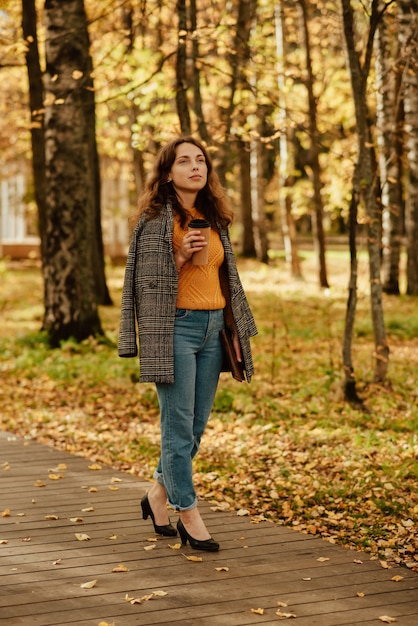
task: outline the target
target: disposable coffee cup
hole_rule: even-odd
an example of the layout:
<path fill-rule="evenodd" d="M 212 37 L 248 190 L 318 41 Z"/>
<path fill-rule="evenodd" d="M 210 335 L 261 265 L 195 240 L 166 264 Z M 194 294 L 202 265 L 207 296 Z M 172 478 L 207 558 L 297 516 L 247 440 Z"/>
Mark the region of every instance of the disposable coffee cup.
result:
<path fill-rule="evenodd" d="M 207 265 L 208 261 L 208 251 L 210 234 L 211 224 L 207 221 L 203 219 L 193 219 L 188 226 L 189 231 L 198 230 L 202 236 L 204 236 L 207 243 L 200 251 L 195 252 L 192 256 L 192 265 Z"/>

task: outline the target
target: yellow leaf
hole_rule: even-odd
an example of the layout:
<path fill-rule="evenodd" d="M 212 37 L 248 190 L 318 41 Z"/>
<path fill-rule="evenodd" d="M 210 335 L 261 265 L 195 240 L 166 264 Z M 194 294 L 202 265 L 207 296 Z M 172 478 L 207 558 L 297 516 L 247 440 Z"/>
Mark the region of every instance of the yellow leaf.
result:
<path fill-rule="evenodd" d="M 168 544 L 168 547 L 173 550 L 177 550 L 181 549 L 181 544 L 179 543 L 175 543 L 177 544 Z"/>
<path fill-rule="evenodd" d="M 110 623 L 103 621 L 102 621 L 97 625 L 100 626 L 116 626 L 114 622 Z"/>
<path fill-rule="evenodd" d="M 95 493 L 99 491 L 98 488 L 94 487 L 91 487 L 87 490 L 91 493 Z"/>
<path fill-rule="evenodd" d="M 48 521 L 53 520 L 58 520 L 60 519 L 58 515 L 57 515 L 51 514 L 53 515 L 47 515 L 43 518 Z"/>
<path fill-rule="evenodd" d="M 387 569 L 391 568 L 390 567 L 386 561 L 381 561 L 383 560 L 379 561 L 382 568 Z"/>
<path fill-rule="evenodd" d="M 404 577 L 400 575 L 396 575 L 392 577 L 391 580 L 395 582 L 398 582 L 404 579 Z"/>
<path fill-rule="evenodd" d="M 75 537 L 80 541 L 87 541 L 91 539 L 92 538 L 88 535 L 83 533 L 75 533 Z"/>
<path fill-rule="evenodd" d="M 278 606 L 284 608 L 282 607 L 287 607 L 288 605 L 286 603 L 279 601 L 277 601 L 277 604 Z"/>
<path fill-rule="evenodd" d="M 41 480 L 37 480 L 34 484 L 35 487 L 45 487 L 45 483 Z"/>
<path fill-rule="evenodd" d="M 194 562 L 202 562 L 203 560 L 203 558 L 202 557 L 192 556 L 194 555 L 188 556 L 183 554 L 187 560 Z"/>
<path fill-rule="evenodd" d="M 61 559 L 59 559 L 57 560 L 52 562 L 53 565 L 60 565 L 61 563 Z"/>
<path fill-rule="evenodd" d="M 365 597 L 365 593 L 363 592 L 357 592 L 356 596 L 357 595 L 359 597 Z"/>
<path fill-rule="evenodd" d="M 95 463 L 93 464 L 88 466 L 88 470 L 89 469 L 93 471 L 97 471 L 102 469 L 102 466 L 99 464 Z"/>
<path fill-rule="evenodd" d="M 128 572 L 129 570 L 125 565 L 121 564 L 117 565 L 112 571 L 114 573 Z"/>
<path fill-rule="evenodd" d="M 396 622 L 396 618 L 384 615 L 379 617 L 379 620 L 385 623 L 392 623 Z"/>
<path fill-rule="evenodd" d="M 305 577 L 301 579 L 304 581 L 310 581 L 313 579 L 310 577 Z"/>
<path fill-rule="evenodd" d="M 113 483 L 121 483 L 122 481 L 122 479 L 121 478 L 113 477 L 111 479 L 112 484 Z"/>
<path fill-rule="evenodd" d="M 90 589 L 95 587 L 97 583 L 97 580 L 93 580 L 88 582 L 87 582 L 80 585 L 81 588 L 86 589 Z"/>
<path fill-rule="evenodd" d="M 249 511 L 245 509 L 241 509 L 237 511 L 237 516 L 247 516 L 249 515 Z"/>
<path fill-rule="evenodd" d="M 0 540 L 0 545 L 4 545 L 8 544 L 8 540 Z"/>
<path fill-rule="evenodd" d="M 112 535 L 107 538 L 110 540 L 115 540 L 119 537 L 115 534 Z"/>
<path fill-rule="evenodd" d="M 255 614 L 262 615 L 264 614 L 264 609 L 262 608 L 259 608 L 255 609 L 250 609 L 251 612 Z"/>
<path fill-rule="evenodd" d="M 85 512 L 93 512 L 94 510 L 94 508 L 92 507 L 88 507 L 84 508 L 80 511 Z"/>
<path fill-rule="evenodd" d="M 353 563 L 354 562 L 356 564 L 363 564 L 363 561 L 359 559 L 354 559 Z"/>
<path fill-rule="evenodd" d="M 49 479 L 52 480 L 59 480 L 64 478 L 64 476 L 61 472 L 60 474 L 49 474 Z"/>
<path fill-rule="evenodd" d="M 157 538 L 153 537 L 149 538 L 146 539 L 147 542 L 155 543 L 159 540 Z"/>
<path fill-rule="evenodd" d="M 215 571 L 221 572 L 223 571 L 227 572 L 229 571 L 229 567 L 225 566 L 221 566 L 223 567 L 217 567 L 216 566 Z"/>
<path fill-rule="evenodd" d="M 78 80 L 83 76 L 83 72 L 79 70 L 74 70 L 72 73 L 72 77 L 74 80 Z"/>
<path fill-rule="evenodd" d="M 9 517 L 10 515 L 10 508 L 9 510 L 8 508 L 4 510 L 1 515 L 3 516 L 1 517 Z"/>
<path fill-rule="evenodd" d="M 157 545 L 153 544 L 152 545 L 146 546 L 144 548 L 145 551 L 150 551 L 155 549 Z"/>
<path fill-rule="evenodd" d="M 168 595 L 168 592 L 166 592 L 162 590 L 158 590 L 153 592 L 153 596 L 158 597 L 163 597 Z"/>
<path fill-rule="evenodd" d="M 316 560 L 319 562 L 325 562 L 330 560 L 329 558 L 325 557 L 320 557 Z"/>
<path fill-rule="evenodd" d="M 108 487 L 109 490 L 114 491 L 118 491 L 119 489 L 119 487 L 110 485 Z"/>
<path fill-rule="evenodd" d="M 125 601 L 130 602 L 133 600 L 134 600 L 134 598 L 129 596 L 127 593 L 125 596 Z"/>
<path fill-rule="evenodd" d="M 29 542 L 31 541 L 31 537 L 24 537 L 26 538 L 22 538 L 21 541 L 24 542 Z"/>
<path fill-rule="evenodd" d="M 67 465 L 65 463 L 61 463 L 55 468 L 50 468 L 48 471 L 53 473 L 58 472 L 59 472 L 63 471 L 67 469 Z"/>
<path fill-rule="evenodd" d="M 79 517 L 73 517 L 75 518 L 70 518 L 70 521 L 74 523 L 81 523 L 83 522 L 83 518 Z"/>

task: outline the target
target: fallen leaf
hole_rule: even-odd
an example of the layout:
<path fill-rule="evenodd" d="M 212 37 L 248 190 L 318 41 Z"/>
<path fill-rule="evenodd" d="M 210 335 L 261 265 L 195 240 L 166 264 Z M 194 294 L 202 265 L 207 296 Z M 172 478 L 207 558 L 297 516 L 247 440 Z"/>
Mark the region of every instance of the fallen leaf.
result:
<path fill-rule="evenodd" d="M 155 543 L 159 540 L 157 538 L 153 537 L 149 538 L 146 539 L 147 542 Z"/>
<path fill-rule="evenodd" d="M 58 472 L 59 472 L 63 471 L 67 469 L 67 465 L 64 463 L 60 463 L 56 468 L 50 469 L 48 471 L 53 473 Z"/>
<path fill-rule="evenodd" d="M 109 490 L 114 491 L 118 491 L 119 489 L 119 487 L 111 485 L 109 485 L 108 488 Z"/>
<path fill-rule="evenodd" d="M 93 471 L 97 471 L 102 469 L 102 466 L 100 464 L 96 463 L 93 464 L 88 466 L 88 469 Z"/>
<path fill-rule="evenodd" d="M 113 483 L 119 483 L 123 482 L 121 478 L 113 477 L 111 479 L 112 484 Z"/>
<path fill-rule="evenodd" d="M 9 517 L 10 515 L 10 508 L 9 510 L 8 508 L 4 510 L 1 515 L 3 516 L 1 517 Z"/>
<path fill-rule="evenodd" d="M 35 487 L 45 487 L 45 483 L 41 480 L 37 480 L 34 484 Z"/>
<path fill-rule="evenodd" d="M 202 557 L 198 557 L 193 555 L 190 556 L 183 554 L 187 560 L 194 562 L 202 562 L 203 560 L 203 558 Z"/>
<path fill-rule="evenodd" d="M 19 517 L 23 517 L 27 514 L 23 513 L 17 513 L 16 516 Z"/>
<path fill-rule="evenodd" d="M 91 539 L 92 538 L 88 535 L 83 533 L 75 533 L 75 537 L 80 541 L 87 541 Z"/>
<path fill-rule="evenodd" d="M 255 614 L 262 615 L 264 614 L 264 609 L 262 608 L 259 608 L 255 609 L 250 609 L 251 612 Z"/>
<path fill-rule="evenodd" d="M 330 560 L 329 558 L 325 557 L 320 557 L 316 560 L 319 562 L 325 562 Z"/>
<path fill-rule="evenodd" d="M 95 493 L 99 491 L 98 488 L 94 487 L 91 487 L 87 490 L 91 493 Z"/>
<path fill-rule="evenodd" d="M 355 559 L 352 561 L 356 564 L 363 564 L 363 561 L 359 559 Z"/>
<path fill-rule="evenodd" d="M 94 510 L 94 508 L 92 507 L 88 507 L 84 508 L 80 511 L 85 512 L 93 512 Z"/>
<path fill-rule="evenodd" d="M 168 592 L 161 590 L 156 590 L 158 591 L 155 591 L 151 594 L 155 597 L 163 597 L 168 595 Z"/>
<path fill-rule="evenodd" d="M 248 516 L 250 514 L 248 510 L 244 509 L 239 509 L 237 512 L 237 516 Z"/>
<path fill-rule="evenodd" d="M 281 602 L 282 601 L 277 601 L 277 604 L 278 606 L 284 608 L 282 607 L 286 607 L 288 606 L 287 603 Z"/>
<path fill-rule="evenodd" d="M 53 515 L 47 515 L 43 518 L 46 520 L 49 521 L 55 520 L 59 520 L 60 519 L 58 515 L 57 515 L 51 514 Z"/>
<path fill-rule="evenodd" d="M 385 569 L 389 569 L 390 567 L 386 561 L 379 560 L 381 561 L 379 561 L 381 566 L 381 567 Z"/>
<path fill-rule="evenodd" d="M 61 563 L 61 559 L 59 559 L 54 561 L 51 563 L 54 565 L 60 565 Z"/>
<path fill-rule="evenodd" d="M 83 76 L 83 72 L 79 70 L 73 70 L 72 74 L 72 78 L 75 80 L 79 80 Z"/>
<path fill-rule="evenodd" d="M 363 592 L 357 592 L 356 596 L 357 595 L 359 597 L 365 597 L 365 593 Z"/>
<path fill-rule="evenodd" d="M 114 622 L 110 623 L 103 621 L 102 621 L 97 625 L 100 626 L 116 626 Z"/>
<path fill-rule="evenodd" d="M 396 575 L 392 577 L 391 580 L 395 582 L 398 582 L 404 579 L 404 577 L 400 575 Z"/>
<path fill-rule="evenodd" d="M 80 585 L 81 588 L 86 589 L 90 589 L 95 587 L 97 583 L 97 580 L 93 580 L 88 582 L 87 582 Z"/>
<path fill-rule="evenodd" d="M 112 571 L 114 573 L 119 573 L 128 572 L 129 570 L 125 565 L 121 564 L 117 565 Z"/>
<path fill-rule="evenodd" d="M 229 571 L 229 567 L 225 566 L 221 566 L 223 567 L 217 567 L 216 566 L 215 571 L 222 572 L 224 571 L 227 572 Z"/>
<path fill-rule="evenodd" d="M 48 478 L 51 480 L 59 480 L 64 478 L 64 474 L 60 473 L 61 474 L 49 474 Z"/>
<path fill-rule="evenodd" d="M 74 523 L 81 523 L 83 522 L 83 518 L 79 517 L 73 517 L 75 518 L 70 518 L 70 521 Z"/>
<path fill-rule="evenodd" d="M 115 540 L 119 537 L 115 534 L 112 535 L 107 538 L 110 540 Z"/>
<path fill-rule="evenodd" d="M 392 623 L 396 622 L 396 618 L 384 615 L 379 617 L 379 620 L 385 623 Z"/>
<path fill-rule="evenodd" d="M 301 579 L 304 581 L 310 581 L 313 579 L 310 577 L 305 577 Z"/>
<path fill-rule="evenodd" d="M 29 542 L 31 541 L 31 537 L 26 537 L 24 538 L 23 538 L 19 541 L 25 542 Z"/>
<path fill-rule="evenodd" d="M 144 546 L 144 550 L 146 551 L 150 551 L 155 549 L 156 547 L 156 545 L 154 544 L 148 546 Z"/>
<path fill-rule="evenodd" d="M 0 545 L 6 545 L 8 542 L 8 540 L 0 540 Z"/>
<path fill-rule="evenodd" d="M 168 547 L 173 550 L 177 550 L 181 549 L 181 543 L 177 543 L 175 544 L 168 544 Z"/>

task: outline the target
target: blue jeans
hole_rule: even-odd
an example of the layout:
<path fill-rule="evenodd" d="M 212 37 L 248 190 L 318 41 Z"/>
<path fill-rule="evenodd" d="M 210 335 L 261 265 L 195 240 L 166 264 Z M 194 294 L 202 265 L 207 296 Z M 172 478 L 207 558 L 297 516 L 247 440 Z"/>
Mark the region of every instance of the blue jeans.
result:
<path fill-rule="evenodd" d="M 169 504 L 177 511 L 189 510 L 197 506 L 197 499 L 192 480 L 192 461 L 198 450 L 202 436 L 211 412 L 220 374 L 223 356 L 219 333 L 224 326 L 223 310 L 193 310 L 177 309 L 174 330 L 174 368 L 175 382 L 167 384 L 156 383 L 160 408 L 161 430 L 161 454 L 158 466 L 153 477 L 165 487 Z"/>

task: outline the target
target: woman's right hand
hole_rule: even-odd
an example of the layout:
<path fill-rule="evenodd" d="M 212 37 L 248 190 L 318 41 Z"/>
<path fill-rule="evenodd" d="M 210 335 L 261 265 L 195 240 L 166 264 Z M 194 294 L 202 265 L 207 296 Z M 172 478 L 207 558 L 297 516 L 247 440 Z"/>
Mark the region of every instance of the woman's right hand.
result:
<path fill-rule="evenodd" d="M 205 237 L 201 234 L 199 230 L 191 230 L 186 233 L 182 240 L 181 244 L 175 254 L 175 258 L 177 270 L 180 271 L 181 267 L 189 260 L 190 260 L 194 253 L 203 249 L 207 244 Z"/>

